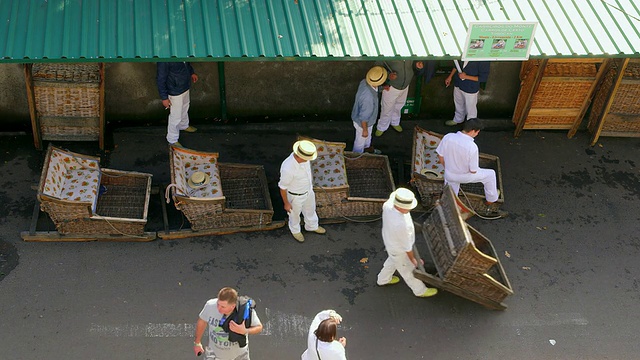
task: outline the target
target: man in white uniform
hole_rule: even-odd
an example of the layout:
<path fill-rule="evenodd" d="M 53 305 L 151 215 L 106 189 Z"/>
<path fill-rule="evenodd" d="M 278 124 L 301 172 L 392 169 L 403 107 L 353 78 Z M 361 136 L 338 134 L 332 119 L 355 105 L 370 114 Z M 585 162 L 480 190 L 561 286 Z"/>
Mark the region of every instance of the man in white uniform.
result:
<path fill-rule="evenodd" d="M 410 211 L 417 206 L 417 201 L 413 192 L 405 188 L 398 188 L 383 205 L 382 220 L 382 235 L 388 257 L 377 277 L 377 284 L 380 286 L 396 284 L 401 280 L 393 275 L 397 270 L 416 297 L 429 297 L 438 293 L 437 289 L 426 287 L 423 282 L 414 277 L 413 271 L 418 265 L 413 250 L 415 239 L 415 230 Z"/>
<path fill-rule="evenodd" d="M 293 146 L 293 151 L 287 159 L 282 163 L 280 171 L 280 180 L 278 184 L 285 209 L 289 216 L 288 225 L 293 236 L 298 242 L 304 242 L 304 236 L 301 232 L 300 219 L 301 213 L 304 217 L 304 222 L 305 230 L 314 232 L 320 234 L 325 234 L 326 230 L 322 227 L 318 225 L 319 221 L 316 210 L 315 194 L 313 190 L 312 175 L 309 161 L 315 160 L 317 156 L 316 146 L 311 141 L 305 140 L 301 140 L 296 142 Z"/>
<path fill-rule="evenodd" d="M 489 212 L 489 206 L 499 199 L 499 193 L 497 187 L 496 172 L 492 169 L 479 168 L 479 152 L 474 140 L 481 130 L 483 126 L 478 118 L 473 118 L 464 122 L 462 131 L 445 135 L 436 149 L 440 161 L 443 165 L 445 169 L 444 175 L 445 183 L 449 185 L 455 194 L 459 192 L 461 183 L 474 183 L 479 182 L 483 183 L 487 209 L 474 209 L 482 215 L 503 217 L 509 214 L 503 211 Z"/>
<path fill-rule="evenodd" d="M 250 360 L 249 352 L 248 335 L 254 335 L 260 333 L 263 327 L 254 309 L 249 306 L 250 315 L 249 320 L 244 320 L 239 324 L 233 319 L 237 319 L 236 312 L 238 301 L 238 293 L 234 288 L 224 287 L 218 292 L 218 297 L 207 301 L 201 312 L 197 321 L 194 342 L 194 353 L 199 356 L 204 352 L 206 360 Z M 209 329 L 209 342 L 206 351 L 201 342 L 208 325 Z M 230 341 L 230 335 L 236 338 L 241 337 L 240 341 Z M 246 322 L 251 322 L 248 328 Z M 244 313 L 243 309 L 238 311 Z M 240 314 L 241 319 L 244 314 Z M 245 343 L 241 346 L 240 342 Z"/>

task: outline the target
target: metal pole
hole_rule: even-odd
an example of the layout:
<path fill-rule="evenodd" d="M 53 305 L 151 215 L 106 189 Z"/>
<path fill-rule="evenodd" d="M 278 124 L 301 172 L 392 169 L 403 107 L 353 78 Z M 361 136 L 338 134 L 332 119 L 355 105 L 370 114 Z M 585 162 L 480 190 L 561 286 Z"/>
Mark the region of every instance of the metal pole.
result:
<path fill-rule="evenodd" d="M 219 89 L 220 103 L 220 107 L 221 119 L 225 122 L 227 119 L 227 111 L 226 94 L 225 75 L 224 66 L 224 62 L 218 62 Z"/>
<path fill-rule="evenodd" d="M 417 115 L 420 113 L 420 109 L 422 100 L 421 91 L 424 80 L 422 75 L 416 77 L 416 84 L 414 96 L 414 103 L 413 112 L 411 112 L 415 115 Z"/>

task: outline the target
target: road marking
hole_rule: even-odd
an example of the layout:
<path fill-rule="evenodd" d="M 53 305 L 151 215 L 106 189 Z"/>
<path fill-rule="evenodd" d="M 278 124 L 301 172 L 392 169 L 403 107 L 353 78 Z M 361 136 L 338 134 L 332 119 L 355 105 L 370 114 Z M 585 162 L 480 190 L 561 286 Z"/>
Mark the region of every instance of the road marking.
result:
<path fill-rule="evenodd" d="M 149 323 L 147 324 L 108 325 L 92 324 L 89 332 L 102 336 L 111 337 L 191 337 L 195 334 L 195 323 L 185 323 L 181 324 L 167 323 Z M 275 311 L 265 308 L 265 319 L 260 319 L 263 323 L 263 330 L 259 335 L 274 336 L 285 339 L 298 336 L 302 337 L 306 337 L 312 319 L 304 316 L 293 314 L 286 314 L 279 311 Z"/>
<path fill-rule="evenodd" d="M 516 318 L 511 321 L 507 321 L 496 324 L 505 327 L 514 327 L 518 328 L 535 327 L 571 326 L 585 326 L 589 324 L 589 322 L 585 317 L 578 313 L 562 313 L 540 314 L 530 314 L 519 314 Z M 462 328 L 468 328 L 470 325 L 466 322 L 462 321 L 457 317 L 450 317 L 437 319 L 439 326 L 449 329 Z M 481 325 L 486 327 L 486 322 Z M 480 324 L 475 325 L 480 326 Z"/>
<path fill-rule="evenodd" d="M 92 324 L 89 332 L 108 337 L 192 337 L 195 332 L 195 324 L 149 323 L 147 324 L 142 324 L 124 325 L 116 326 L 108 325 Z"/>

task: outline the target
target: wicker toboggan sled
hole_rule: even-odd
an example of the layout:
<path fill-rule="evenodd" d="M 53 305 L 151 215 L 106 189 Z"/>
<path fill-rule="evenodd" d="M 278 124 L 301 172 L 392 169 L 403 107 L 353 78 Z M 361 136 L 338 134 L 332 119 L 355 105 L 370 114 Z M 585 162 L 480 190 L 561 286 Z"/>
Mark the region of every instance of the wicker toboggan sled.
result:
<path fill-rule="evenodd" d="M 429 273 L 422 265 L 414 272 L 414 276 L 429 285 L 445 290 L 492 309 L 503 310 L 507 306 L 502 302 L 506 297 L 513 294 L 512 288 L 491 241 L 463 220 L 456 202 L 456 198 L 449 186 L 445 186 L 442 197 L 438 201 L 432 213 L 420 227 L 425 241 L 436 268 L 436 273 Z"/>
<path fill-rule="evenodd" d="M 338 142 L 329 142 L 311 138 L 299 137 L 311 141 L 316 145 L 318 155 L 317 159 L 311 162 L 314 190 L 316 198 L 316 208 L 318 216 L 322 223 L 340 222 L 352 219 L 364 219 L 381 216 L 383 203 L 388 199 L 390 193 L 396 190 L 387 156 L 370 154 L 366 153 L 362 154 L 344 151 L 346 144 Z"/>
<path fill-rule="evenodd" d="M 198 151 L 170 145 L 171 179 L 172 183 L 167 189 L 166 195 L 168 203 L 170 193 L 176 208 L 182 212 L 191 225 L 191 229 L 159 232 L 158 236 L 163 239 L 171 239 L 188 237 L 226 234 L 238 232 L 268 230 L 284 226 L 284 221 L 272 222 L 273 210 L 264 169 L 261 165 L 218 163 L 218 153 Z M 206 173 L 211 179 L 209 183 L 199 189 L 193 189 L 188 186 L 188 178 L 197 170 Z"/>
<path fill-rule="evenodd" d="M 90 241 L 94 240 L 147 241 L 155 239 L 155 232 L 148 233 L 144 231 L 147 220 L 147 214 L 151 190 L 151 174 L 107 169 L 100 167 L 98 158 L 72 152 L 49 146 L 42 171 L 37 197 L 40 209 L 47 213 L 56 226 L 57 232 L 48 232 L 36 231 L 39 212 L 36 206 L 29 231 L 20 233 L 25 241 Z"/>

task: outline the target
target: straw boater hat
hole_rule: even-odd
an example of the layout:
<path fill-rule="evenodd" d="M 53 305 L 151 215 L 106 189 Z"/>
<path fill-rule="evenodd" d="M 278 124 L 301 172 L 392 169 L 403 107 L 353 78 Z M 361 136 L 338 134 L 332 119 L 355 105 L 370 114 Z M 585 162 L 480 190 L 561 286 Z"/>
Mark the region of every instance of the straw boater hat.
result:
<path fill-rule="evenodd" d="M 442 174 L 436 171 L 429 169 L 423 168 L 419 173 L 425 176 L 429 179 L 441 179 L 443 178 Z"/>
<path fill-rule="evenodd" d="M 301 140 L 294 143 L 293 148 L 293 152 L 298 156 L 303 159 L 307 161 L 311 161 L 317 159 L 317 151 L 315 145 L 311 141 L 305 140 Z"/>
<path fill-rule="evenodd" d="M 194 189 L 196 189 L 206 185 L 210 182 L 210 175 L 206 174 L 205 172 L 197 171 L 192 174 L 188 180 L 188 186 Z"/>
<path fill-rule="evenodd" d="M 410 210 L 414 209 L 417 205 L 417 201 L 414 194 L 411 190 L 404 188 L 399 188 L 390 195 L 394 200 L 394 205 L 398 207 L 403 209 Z"/>
<path fill-rule="evenodd" d="M 381 66 L 374 66 L 368 71 L 366 76 L 366 80 L 368 84 L 375 87 L 381 85 L 386 81 L 387 77 L 387 71 Z"/>

